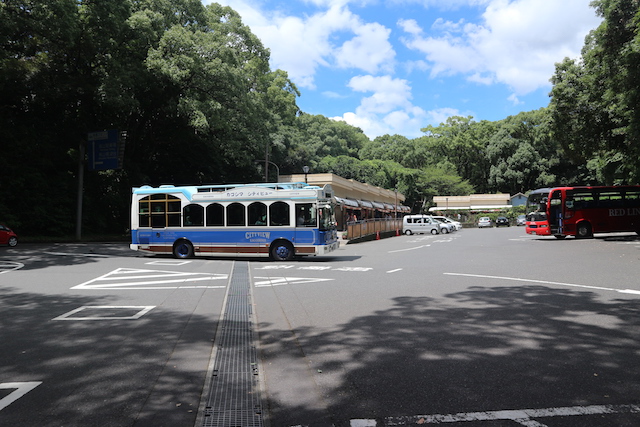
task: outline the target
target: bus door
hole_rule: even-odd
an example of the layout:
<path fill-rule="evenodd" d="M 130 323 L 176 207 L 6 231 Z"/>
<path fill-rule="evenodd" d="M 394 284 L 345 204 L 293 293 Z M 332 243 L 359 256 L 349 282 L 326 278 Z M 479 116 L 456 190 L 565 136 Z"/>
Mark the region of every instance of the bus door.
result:
<path fill-rule="evenodd" d="M 317 222 L 318 220 L 317 215 L 317 211 L 313 203 L 296 203 L 295 208 L 296 227 L 295 230 L 295 245 L 308 245 L 316 243 L 317 244 L 314 231 L 318 227 Z"/>
<path fill-rule="evenodd" d="M 562 190 L 553 190 L 549 195 L 549 208 L 548 220 L 551 234 L 556 235 L 560 235 L 564 234 L 564 212 L 563 195 Z"/>

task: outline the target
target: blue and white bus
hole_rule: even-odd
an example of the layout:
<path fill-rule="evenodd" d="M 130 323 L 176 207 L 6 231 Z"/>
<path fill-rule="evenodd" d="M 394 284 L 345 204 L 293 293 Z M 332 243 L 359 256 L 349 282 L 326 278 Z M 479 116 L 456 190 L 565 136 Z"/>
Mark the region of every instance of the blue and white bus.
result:
<path fill-rule="evenodd" d="M 333 211 L 333 194 L 330 184 L 322 188 L 301 183 L 262 183 L 256 184 L 182 186 L 164 185 L 156 188 L 148 186 L 133 189 L 131 212 L 132 249 L 155 254 L 172 254 L 179 259 L 195 256 L 242 255 L 257 256 L 269 256 L 275 260 L 290 260 L 297 255 L 324 255 L 339 247 Z"/>

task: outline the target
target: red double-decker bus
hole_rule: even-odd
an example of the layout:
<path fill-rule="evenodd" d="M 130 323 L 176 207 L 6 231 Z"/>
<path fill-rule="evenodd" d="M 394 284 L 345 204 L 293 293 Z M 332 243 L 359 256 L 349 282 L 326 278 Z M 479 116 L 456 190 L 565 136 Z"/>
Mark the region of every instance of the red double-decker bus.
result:
<path fill-rule="evenodd" d="M 546 215 L 550 234 L 558 238 L 563 238 L 567 236 L 576 236 L 576 238 L 592 238 L 594 233 L 621 232 L 635 232 L 640 234 L 640 186 L 608 186 L 584 187 L 561 187 L 550 189 L 548 194 L 547 201 Z"/>
<path fill-rule="evenodd" d="M 525 230 L 527 234 L 546 235 L 550 235 L 551 233 L 547 219 L 547 204 L 550 188 L 539 188 L 541 189 L 532 190 L 528 195 L 526 205 L 526 226 Z"/>

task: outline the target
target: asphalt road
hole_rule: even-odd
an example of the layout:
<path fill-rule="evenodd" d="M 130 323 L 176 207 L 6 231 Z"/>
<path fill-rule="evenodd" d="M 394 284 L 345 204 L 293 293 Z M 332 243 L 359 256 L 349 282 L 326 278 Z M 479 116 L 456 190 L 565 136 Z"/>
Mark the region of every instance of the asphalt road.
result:
<path fill-rule="evenodd" d="M 332 255 L 280 263 L 252 259 L 248 261 L 260 366 L 264 424 L 273 426 L 377 426 L 438 424 L 469 426 L 640 426 L 640 241 L 637 235 L 617 234 L 586 240 L 542 238 L 525 235 L 523 226 L 497 229 L 467 229 L 448 235 L 401 236 L 361 244 L 345 245 Z M 23 246 L 0 250 L 0 425 L 48 426 L 193 426 L 198 416 L 231 274 L 238 259 L 195 259 L 184 262 L 168 258 L 140 256 L 122 244 Z"/>

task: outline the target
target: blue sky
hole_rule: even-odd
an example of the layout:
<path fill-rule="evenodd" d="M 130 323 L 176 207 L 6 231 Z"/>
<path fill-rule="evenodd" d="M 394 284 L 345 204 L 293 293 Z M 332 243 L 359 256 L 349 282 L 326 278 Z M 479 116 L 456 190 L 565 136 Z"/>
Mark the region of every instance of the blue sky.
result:
<path fill-rule="evenodd" d="M 271 68 L 285 70 L 301 92 L 297 105 L 306 113 L 319 114 L 360 127 L 371 139 L 384 134 L 399 134 L 412 138 L 422 135 L 421 128 L 438 124 L 455 115 L 473 116 L 475 120 L 500 120 L 523 111 L 534 110 L 548 105 L 554 64 L 566 57 L 579 58 L 586 34 L 602 22 L 589 5 L 589 0 L 223 0 L 217 2 L 232 7 L 271 52 Z"/>

